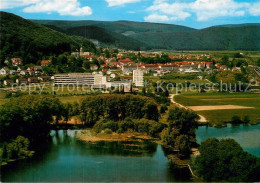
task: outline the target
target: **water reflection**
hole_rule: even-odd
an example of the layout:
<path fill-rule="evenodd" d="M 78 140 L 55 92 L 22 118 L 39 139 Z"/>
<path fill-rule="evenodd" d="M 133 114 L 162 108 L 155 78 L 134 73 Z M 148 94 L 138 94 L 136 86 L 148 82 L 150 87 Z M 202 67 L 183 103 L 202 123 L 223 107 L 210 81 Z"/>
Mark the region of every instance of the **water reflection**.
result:
<path fill-rule="evenodd" d="M 219 139 L 226 138 L 232 138 L 236 140 L 242 147 L 243 149 L 256 156 L 260 157 L 260 125 L 233 125 L 229 124 L 227 127 L 223 128 L 216 128 L 203 126 L 198 129 L 196 133 L 198 143 L 200 143 L 205 140 L 209 138 L 215 137 Z"/>
<path fill-rule="evenodd" d="M 185 181 L 189 181 L 189 175 L 184 171 L 179 172 L 176 170 L 172 170 L 161 146 L 147 141 L 145 142 L 99 142 L 94 144 L 86 143 L 76 140 L 75 135 L 81 131 L 71 130 L 66 131 L 61 130 L 57 131 L 52 131 L 51 135 L 53 142 L 41 149 L 33 159 L 25 160 L 3 167 L 1 171 L 2 177 L 2 181 L 45 182 L 57 182 L 55 181 L 78 182 L 88 181 L 95 182 L 145 182 L 164 182 Z"/>

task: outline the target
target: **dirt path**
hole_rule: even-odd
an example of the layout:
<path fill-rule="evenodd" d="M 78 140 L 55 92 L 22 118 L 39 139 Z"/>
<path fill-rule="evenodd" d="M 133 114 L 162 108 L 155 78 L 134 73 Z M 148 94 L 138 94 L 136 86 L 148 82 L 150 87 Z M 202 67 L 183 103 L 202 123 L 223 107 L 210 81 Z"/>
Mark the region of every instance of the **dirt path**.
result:
<path fill-rule="evenodd" d="M 254 107 L 241 106 L 237 105 L 215 105 L 211 106 L 189 106 L 188 108 L 194 111 L 203 111 L 218 110 L 225 110 L 240 109 L 254 109 Z"/>
<path fill-rule="evenodd" d="M 191 109 L 181 104 L 176 102 L 174 99 L 175 95 L 176 96 L 180 94 L 171 94 L 169 98 L 170 98 L 171 102 L 181 108 L 188 109 L 186 110 L 191 110 Z M 204 116 L 200 115 L 199 114 L 200 119 L 199 120 L 200 123 L 207 123 L 208 122 L 206 118 Z"/>

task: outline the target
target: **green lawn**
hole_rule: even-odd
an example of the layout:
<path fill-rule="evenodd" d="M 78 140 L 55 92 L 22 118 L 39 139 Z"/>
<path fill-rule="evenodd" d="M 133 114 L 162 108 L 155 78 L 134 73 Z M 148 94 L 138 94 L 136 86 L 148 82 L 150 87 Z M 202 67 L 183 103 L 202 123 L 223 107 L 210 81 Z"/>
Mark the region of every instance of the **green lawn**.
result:
<path fill-rule="evenodd" d="M 260 94 L 258 93 L 207 93 L 203 94 L 199 93 L 195 93 L 191 94 L 192 93 L 188 94 L 185 94 L 179 95 L 175 97 L 176 102 L 180 103 L 186 106 L 194 106 L 217 105 L 237 105 L 250 107 L 254 107 L 256 109 L 240 109 L 224 110 L 202 111 L 197 111 L 197 113 L 206 117 L 209 121 L 213 123 L 217 122 L 230 121 L 233 116 L 235 115 L 239 116 L 243 119 L 245 116 L 249 116 L 252 123 L 259 123 L 260 121 Z"/>
<path fill-rule="evenodd" d="M 63 103 L 70 103 L 79 102 L 83 99 L 87 97 L 85 96 L 70 96 L 66 97 L 56 97 Z"/>

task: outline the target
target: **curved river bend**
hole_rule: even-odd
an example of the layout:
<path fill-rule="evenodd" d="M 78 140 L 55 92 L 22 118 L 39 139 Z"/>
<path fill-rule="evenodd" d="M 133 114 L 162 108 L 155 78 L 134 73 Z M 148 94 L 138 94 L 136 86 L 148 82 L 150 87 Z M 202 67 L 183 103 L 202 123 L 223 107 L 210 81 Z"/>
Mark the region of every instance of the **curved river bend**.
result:
<path fill-rule="evenodd" d="M 86 143 L 76 140 L 75 135 L 81 131 L 74 130 L 62 131 L 51 131 L 52 142 L 39 153 L 36 154 L 32 159 L 24 160 L 2 167 L 1 172 L 1 181 L 6 182 L 96 182 L 163 182 L 190 181 L 190 174 L 187 170 L 178 171 L 170 169 L 170 164 L 161 145 L 149 142 L 142 143 L 130 142 L 101 142 L 94 144 Z M 199 127 L 196 133 L 199 144 L 205 139 L 213 137 L 220 138 L 234 138 L 244 149 L 250 153 L 260 157 L 260 125 L 253 126 L 247 125 L 234 126 L 230 125 L 225 128 Z"/>

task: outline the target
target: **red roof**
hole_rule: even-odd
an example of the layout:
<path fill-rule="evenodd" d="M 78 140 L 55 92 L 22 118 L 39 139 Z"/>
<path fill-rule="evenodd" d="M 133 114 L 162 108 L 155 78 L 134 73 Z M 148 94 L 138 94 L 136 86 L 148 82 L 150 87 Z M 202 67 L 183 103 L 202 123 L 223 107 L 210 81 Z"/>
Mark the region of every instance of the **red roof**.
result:
<path fill-rule="evenodd" d="M 41 63 L 42 66 L 47 66 L 50 62 L 51 64 L 51 60 L 42 60 Z"/>
<path fill-rule="evenodd" d="M 84 55 L 85 58 L 92 58 L 94 56 L 88 55 Z"/>
<path fill-rule="evenodd" d="M 121 63 L 135 63 L 133 61 L 128 58 L 124 59 L 122 59 L 117 62 Z"/>
<path fill-rule="evenodd" d="M 21 63 L 22 61 L 22 59 L 20 58 L 11 58 L 12 63 Z"/>

